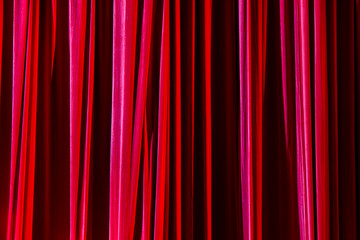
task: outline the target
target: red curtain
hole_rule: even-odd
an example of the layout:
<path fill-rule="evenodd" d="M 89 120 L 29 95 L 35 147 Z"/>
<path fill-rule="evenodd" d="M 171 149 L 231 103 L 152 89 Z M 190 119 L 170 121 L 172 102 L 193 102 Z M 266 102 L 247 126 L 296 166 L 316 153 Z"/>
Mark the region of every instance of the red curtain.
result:
<path fill-rule="evenodd" d="M 358 239 L 360 234 L 360 2 L 356 0 L 70 0 L 0 0 L 0 239 L 247 239 Z"/>

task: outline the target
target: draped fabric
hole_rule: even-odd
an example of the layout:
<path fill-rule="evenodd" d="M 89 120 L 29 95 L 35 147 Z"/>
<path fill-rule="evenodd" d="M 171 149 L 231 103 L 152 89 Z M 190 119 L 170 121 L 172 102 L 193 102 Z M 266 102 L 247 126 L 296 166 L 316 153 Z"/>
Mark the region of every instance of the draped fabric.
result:
<path fill-rule="evenodd" d="M 242 239 L 246 240 L 273 239 L 359 239 L 360 233 L 360 1 L 354 0 L 70 0 L 0 0 L 0 239 Z"/>

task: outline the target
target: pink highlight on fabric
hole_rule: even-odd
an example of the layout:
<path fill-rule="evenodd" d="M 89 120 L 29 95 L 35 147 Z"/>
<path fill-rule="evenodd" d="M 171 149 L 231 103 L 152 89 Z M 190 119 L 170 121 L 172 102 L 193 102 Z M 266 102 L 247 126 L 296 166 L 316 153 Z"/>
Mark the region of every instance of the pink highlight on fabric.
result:
<path fill-rule="evenodd" d="M 13 211 L 14 207 L 15 183 L 15 177 L 17 165 L 17 158 L 19 133 L 20 123 L 21 103 L 23 88 L 23 82 L 25 58 L 26 44 L 26 35 L 28 12 L 28 0 L 24 1 L 14 1 L 13 10 L 13 55 L 18 57 L 13 58 L 12 73 L 12 108 L 11 150 L 10 184 L 9 197 L 8 219 L 7 228 L 7 240 L 13 239 L 15 235 L 13 227 L 14 221 Z"/>
<path fill-rule="evenodd" d="M 133 117 L 133 101 L 136 39 L 137 13 L 137 0 L 115 0 L 113 3 L 113 43 L 112 96 L 111 136 L 110 165 L 110 192 L 109 227 L 109 239 L 117 239 L 128 238 L 129 230 L 129 217 L 128 205 L 130 202 L 129 195 L 131 160 L 131 150 Z"/>
<path fill-rule="evenodd" d="M 137 88 L 133 134 L 132 144 L 131 165 L 131 170 L 130 207 L 130 239 L 133 238 L 135 222 L 137 193 L 138 191 L 138 185 L 140 162 L 141 146 L 143 131 L 145 110 L 147 95 L 147 91 L 149 68 L 150 50 L 152 34 L 152 22 L 153 0 L 145 0 L 144 3 L 142 25 L 141 42 L 140 53 L 139 68 Z"/>
<path fill-rule="evenodd" d="M 93 103 L 94 81 L 94 63 L 95 53 L 94 49 L 95 43 L 95 0 L 91 0 L 90 13 L 90 25 L 89 42 L 89 46 L 88 53 L 89 51 L 88 64 L 88 72 L 87 87 L 88 91 L 87 96 L 87 102 L 86 125 L 84 155 L 83 178 L 82 182 L 81 197 L 80 220 L 80 224 L 79 229 L 80 233 L 79 239 L 87 239 L 87 230 L 88 208 L 89 184 L 91 145 L 92 128 L 93 110 Z"/>
<path fill-rule="evenodd" d="M 294 3 L 294 23 L 295 53 L 295 70 L 296 104 L 296 124 L 297 146 L 297 167 L 298 189 L 298 203 L 299 213 L 300 235 L 300 240 L 309 239 L 314 239 L 314 227 L 313 218 L 314 214 L 313 210 L 312 163 L 311 126 L 311 114 L 310 91 L 310 80 L 309 57 L 309 40 L 308 17 L 308 2 L 304 0 L 296 0 Z"/>

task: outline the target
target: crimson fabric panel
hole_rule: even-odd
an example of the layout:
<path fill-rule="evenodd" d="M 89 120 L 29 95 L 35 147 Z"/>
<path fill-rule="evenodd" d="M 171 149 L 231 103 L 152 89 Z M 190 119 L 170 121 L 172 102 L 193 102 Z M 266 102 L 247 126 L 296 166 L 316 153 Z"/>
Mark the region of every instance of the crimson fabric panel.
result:
<path fill-rule="evenodd" d="M 319 240 L 359 239 L 360 233 L 360 2 L 355 0 L 77 0 L 0 0 L 0 239 L 242 239 L 246 240 L 279 239 Z"/>

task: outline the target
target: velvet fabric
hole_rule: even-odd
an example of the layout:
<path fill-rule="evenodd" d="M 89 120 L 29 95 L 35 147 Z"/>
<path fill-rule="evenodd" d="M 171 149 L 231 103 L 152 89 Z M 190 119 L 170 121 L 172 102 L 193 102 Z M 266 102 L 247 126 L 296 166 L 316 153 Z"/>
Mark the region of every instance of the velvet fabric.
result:
<path fill-rule="evenodd" d="M 360 233 L 360 2 L 355 0 L 58 0 L 0 0 L 0 239 L 242 239 L 246 240 L 277 239 L 321 240 L 359 239 Z"/>

